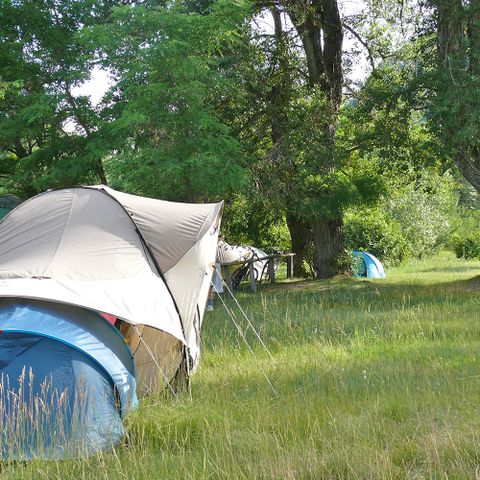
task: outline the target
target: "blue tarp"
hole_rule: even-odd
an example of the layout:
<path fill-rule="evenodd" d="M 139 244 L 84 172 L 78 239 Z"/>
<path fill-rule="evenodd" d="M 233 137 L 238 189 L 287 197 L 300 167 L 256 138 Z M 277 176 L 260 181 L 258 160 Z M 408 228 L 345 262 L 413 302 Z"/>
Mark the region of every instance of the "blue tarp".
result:
<path fill-rule="evenodd" d="M 119 441 L 123 433 L 121 418 L 129 409 L 136 406 L 134 367 L 131 352 L 118 331 L 98 314 L 78 308 L 37 301 L 22 301 L 17 299 L 11 303 L 2 300 L 0 307 L 0 451 L 3 458 L 28 459 L 38 457 L 55 459 L 88 454 L 113 445 Z"/>
<path fill-rule="evenodd" d="M 353 275 L 356 277 L 379 278 L 384 278 L 386 277 L 382 263 L 374 256 L 367 252 L 360 251 L 354 250 L 353 254 L 356 259 L 358 259 L 358 263 L 354 264 Z"/>

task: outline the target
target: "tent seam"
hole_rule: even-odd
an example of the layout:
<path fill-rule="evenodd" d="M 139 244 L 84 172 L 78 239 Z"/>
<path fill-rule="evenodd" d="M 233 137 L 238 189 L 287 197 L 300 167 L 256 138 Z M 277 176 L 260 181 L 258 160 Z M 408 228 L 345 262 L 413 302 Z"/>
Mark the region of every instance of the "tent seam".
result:
<path fill-rule="evenodd" d="M 207 231 L 205 231 L 200 238 L 200 236 L 196 236 L 196 241 L 190 248 L 190 249 L 185 252 L 183 256 L 179 258 L 177 262 L 166 270 L 164 273 L 164 275 L 177 265 L 183 258 L 189 254 L 198 243 L 200 239 L 204 237 L 207 233 Z M 224 202 L 221 202 L 221 204 L 215 204 L 215 205 L 212 209 L 202 225 L 202 229 L 205 224 L 210 217 L 211 213 L 215 210 L 218 205 L 220 205 Z M 217 217 L 220 212 L 221 211 L 217 212 Z"/>

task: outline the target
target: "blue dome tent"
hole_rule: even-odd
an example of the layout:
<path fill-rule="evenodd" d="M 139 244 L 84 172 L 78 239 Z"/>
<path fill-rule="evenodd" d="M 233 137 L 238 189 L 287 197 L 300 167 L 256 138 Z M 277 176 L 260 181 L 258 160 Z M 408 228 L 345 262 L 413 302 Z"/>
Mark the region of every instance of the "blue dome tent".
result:
<path fill-rule="evenodd" d="M 199 364 L 200 330 L 214 264 L 222 204 L 181 204 L 123 194 L 101 185 L 48 191 L 24 202 L 0 222 L 0 458 L 26 460 L 34 458 L 58 459 L 88 455 L 117 444 L 123 436 L 122 418 L 131 409 L 137 407 L 139 397 L 171 385 L 173 380 L 188 374 Z"/>
<path fill-rule="evenodd" d="M 353 254 L 356 261 L 353 269 L 353 273 L 354 277 L 379 278 L 384 278 L 386 277 L 382 263 L 374 256 L 367 252 L 360 251 L 354 250 Z"/>
<path fill-rule="evenodd" d="M 72 456 L 89 454 L 117 443 L 123 434 L 121 419 L 128 410 L 137 404 L 133 356 L 118 330 L 96 313 L 73 307 L 30 300 L 4 299 L 0 305 L 0 371 L 3 387 L 0 391 L 0 423 L 1 453 L 3 458 L 29 459 L 41 456 L 57 459 Z"/>

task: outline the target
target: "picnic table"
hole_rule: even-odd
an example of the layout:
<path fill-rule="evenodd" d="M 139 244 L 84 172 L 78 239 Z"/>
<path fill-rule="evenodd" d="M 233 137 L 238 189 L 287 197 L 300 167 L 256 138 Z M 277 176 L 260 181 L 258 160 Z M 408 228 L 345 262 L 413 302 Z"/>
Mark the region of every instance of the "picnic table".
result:
<path fill-rule="evenodd" d="M 273 254 L 260 257 L 251 258 L 247 260 L 224 263 L 221 265 L 222 275 L 228 287 L 231 291 L 233 290 L 232 275 L 229 267 L 236 265 L 244 266 L 248 264 L 249 268 L 250 288 L 253 293 L 256 293 L 257 289 L 256 285 L 257 279 L 255 278 L 254 263 L 261 261 L 267 261 L 267 270 L 269 277 L 271 283 L 275 283 L 275 260 L 280 259 L 285 259 L 287 264 L 287 278 L 293 278 L 293 259 L 296 253 L 288 253 L 284 254 Z M 261 278 L 259 280 L 261 283 Z"/>

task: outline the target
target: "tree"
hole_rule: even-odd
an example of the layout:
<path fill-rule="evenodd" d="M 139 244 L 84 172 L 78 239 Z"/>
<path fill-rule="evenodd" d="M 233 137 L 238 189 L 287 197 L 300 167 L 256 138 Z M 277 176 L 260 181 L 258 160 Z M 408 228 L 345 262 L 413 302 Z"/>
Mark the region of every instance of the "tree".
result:
<path fill-rule="evenodd" d="M 89 78 L 95 59 L 94 51 L 86 49 L 78 40 L 77 33 L 90 25 L 105 21 L 110 9 L 109 2 L 69 0 L 60 1 L 52 0 L 36 2 L 4 0 L 0 4 L 0 57 L 2 61 L 1 81 L 7 86 L 0 99 L 0 150 L 4 152 L 2 162 L 11 165 L 7 181 L 24 194 L 30 195 L 48 187 L 90 181 L 107 181 L 102 162 L 103 151 L 95 141 L 101 122 L 101 116 L 86 97 L 74 97 L 73 88 Z M 75 126 L 75 131 L 66 131 L 65 126 L 68 121 Z"/>
<path fill-rule="evenodd" d="M 335 144 L 337 117 L 341 102 L 343 78 L 342 71 L 342 52 L 343 34 L 341 18 L 336 0 L 314 0 L 307 2 L 292 0 L 283 0 L 282 5 L 285 9 L 301 40 L 307 66 L 310 95 L 322 97 L 317 120 L 320 125 L 319 132 L 324 143 L 320 149 L 314 148 L 319 145 L 315 141 L 312 148 L 305 144 L 308 161 L 313 163 L 313 174 L 322 177 L 334 176 L 337 165 Z M 330 277 L 337 272 L 337 258 L 344 250 L 341 213 L 340 209 L 324 213 L 314 212 L 308 219 L 313 231 L 313 239 L 315 247 L 314 266 L 316 276 L 320 278 Z M 292 220 L 298 223 L 298 215 L 292 213 Z"/>
<path fill-rule="evenodd" d="M 103 55 L 103 66 L 110 71 L 116 80 L 107 97 L 112 104 L 110 110 L 111 122 L 104 132 L 115 140 L 115 150 L 105 164 L 113 185 L 136 193 L 180 201 L 202 201 L 222 198 L 229 189 L 237 189 L 244 182 L 243 155 L 239 144 L 215 108 L 218 96 L 223 97 L 225 78 L 222 72 L 223 55 L 235 37 L 235 32 L 245 16 L 242 10 L 221 2 L 212 5 L 209 13 L 204 15 L 190 12 L 178 3 L 171 2 L 168 6 L 126 6 L 114 8 L 111 23 L 84 31 L 83 40 L 86 44 L 100 49 Z"/>
<path fill-rule="evenodd" d="M 480 0 L 431 0 L 434 11 L 434 25 L 436 29 L 436 65 L 432 65 L 425 56 L 425 68 L 430 68 L 432 73 L 427 81 L 431 90 L 430 105 L 431 117 L 438 134 L 455 163 L 466 179 L 480 192 L 480 91 L 478 87 L 480 80 Z"/>
<path fill-rule="evenodd" d="M 331 276 L 338 271 L 337 258 L 343 253 L 342 210 L 353 202 L 366 201 L 367 183 L 350 164 L 354 158 L 349 147 L 344 144 L 350 140 L 344 135 L 340 140 L 337 134 L 339 120 L 343 114 L 341 105 L 343 100 L 341 66 L 342 56 L 341 39 L 338 30 L 332 29 L 327 6 L 325 11 L 319 2 L 316 13 L 301 5 L 277 3 L 262 5 L 251 23 L 268 12 L 273 28 L 265 31 L 260 27 L 253 27 L 246 37 L 252 52 L 249 58 L 251 64 L 239 64 L 242 76 L 236 98 L 242 98 L 241 106 L 232 108 L 233 113 L 226 114 L 244 146 L 253 158 L 251 170 L 256 189 L 266 209 L 284 212 L 292 241 L 292 248 L 296 255 L 295 274 L 304 275 L 304 260 L 311 260 L 312 245 L 315 236 L 315 272 L 318 277 Z M 307 58 L 306 51 L 315 53 L 319 58 Z M 321 39 L 325 34 L 330 39 L 325 44 Z M 291 14 L 294 22 L 284 17 Z M 306 34 L 316 28 L 315 34 Z"/>

